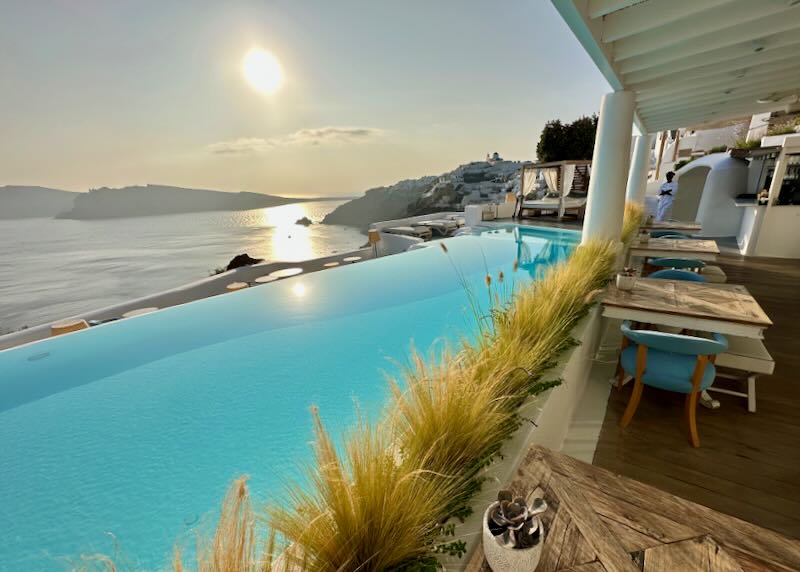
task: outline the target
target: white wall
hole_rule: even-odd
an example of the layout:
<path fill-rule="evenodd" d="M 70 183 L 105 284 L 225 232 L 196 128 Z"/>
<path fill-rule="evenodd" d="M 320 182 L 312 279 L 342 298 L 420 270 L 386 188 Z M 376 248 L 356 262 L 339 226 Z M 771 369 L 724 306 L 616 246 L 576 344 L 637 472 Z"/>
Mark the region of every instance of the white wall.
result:
<path fill-rule="evenodd" d="M 734 237 L 739 234 L 743 211 L 735 205 L 735 196 L 746 192 L 748 179 L 748 165 L 745 160 L 732 158 L 726 153 L 716 153 L 698 159 L 686 165 L 677 172 L 678 190 L 678 198 L 681 192 L 681 178 L 698 169 L 705 171 L 710 168 L 706 178 L 695 219 L 702 224 L 701 236 L 714 237 Z"/>
<path fill-rule="evenodd" d="M 780 205 L 782 206 L 770 206 L 764 214 L 764 221 L 761 226 L 755 249 L 755 256 L 787 258 L 800 258 L 800 206 Z"/>

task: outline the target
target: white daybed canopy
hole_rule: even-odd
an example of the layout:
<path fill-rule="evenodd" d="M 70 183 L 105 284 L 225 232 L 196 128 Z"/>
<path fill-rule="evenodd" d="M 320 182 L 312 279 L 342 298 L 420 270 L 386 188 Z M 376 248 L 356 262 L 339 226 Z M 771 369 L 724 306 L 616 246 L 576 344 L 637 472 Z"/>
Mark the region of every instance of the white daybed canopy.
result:
<path fill-rule="evenodd" d="M 521 219 L 526 211 L 533 211 L 537 213 L 543 211 L 557 211 L 559 219 L 563 217 L 567 211 L 573 211 L 578 217 L 582 216 L 587 200 L 588 183 L 591 167 L 591 160 L 566 160 L 552 162 L 527 164 L 522 166 L 520 180 L 520 194 L 518 198 L 518 214 Z"/>

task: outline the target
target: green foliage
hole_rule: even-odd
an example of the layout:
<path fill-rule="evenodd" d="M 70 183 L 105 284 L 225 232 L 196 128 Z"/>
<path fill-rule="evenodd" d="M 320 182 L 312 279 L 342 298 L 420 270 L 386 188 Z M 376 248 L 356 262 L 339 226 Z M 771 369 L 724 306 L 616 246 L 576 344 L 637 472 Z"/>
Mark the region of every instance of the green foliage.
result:
<path fill-rule="evenodd" d="M 724 152 L 728 150 L 728 146 L 726 145 L 722 145 L 713 147 L 709 150 L 709 154 L 714 153 L 719 153 Z"/>
<path fill-rule="evenodd" d="M 591 159 L 593 154 L 596 130 L 598 122 L 597 114 L 588 117 L 584 116 L 571 123 L 563 123 L 559 120 L 552 120 L 547 122 L 542 130 L 536 150 L 538 162 L 547 162 L 565 160 Z"/>
<path fill-rule="evenodd" d="M 794 125 L 790 124 L 783 124 L 779 125 L 770 126 L 768 129 L 767 135 L 771 136 L 774 135 L 795 134 Z"/>
<path fill-rule="evenodd" d="M 756 149 L 761 147 L 761 140 L 754 140 L 748 141 L 743 137 L 738 139 L 734 144 L 734 148 L 744 150 Z"/>

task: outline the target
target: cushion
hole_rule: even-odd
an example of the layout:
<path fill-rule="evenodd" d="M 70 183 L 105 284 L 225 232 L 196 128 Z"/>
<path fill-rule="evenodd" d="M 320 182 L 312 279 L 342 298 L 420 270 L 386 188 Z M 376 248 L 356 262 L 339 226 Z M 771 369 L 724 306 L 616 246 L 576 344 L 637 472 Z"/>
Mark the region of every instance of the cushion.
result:
<path fill-rule="evenodd" d="M 700 274 L 705 277 L 708 282 L 713 283 L 723 283 L 727 282 L 727 277 L 725 273 L 719 266 L 712 265 L 708 265 L 701 270 Z"/>
<path fill-rule="evenodd" d="M 681 393 L 691 393 L 692 389 L 691 379 L 696 365 L 697 357 L 688 355 L 648 349 L 643 383 L 650 386 Z M 638 345 L 632 344 L 623 350 L 621 357 L 621 363 L 623 368 L 628 375 L 635 376 Z M 700 386 L 701 391 L 713 384 L 716 375 L 716 369 L 713 364 L 707 363 Z"/>

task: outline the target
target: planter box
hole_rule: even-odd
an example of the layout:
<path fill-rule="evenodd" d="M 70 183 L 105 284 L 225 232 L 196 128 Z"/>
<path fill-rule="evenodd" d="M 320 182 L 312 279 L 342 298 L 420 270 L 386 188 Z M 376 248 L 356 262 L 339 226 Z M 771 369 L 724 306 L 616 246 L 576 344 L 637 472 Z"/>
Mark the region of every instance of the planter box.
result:
<path fill-rule="evenodd" d="M 582 395 L 587 383 L 601 335 L 601 306 L 595 305 L 573 330 L 573 336 L 580 341 L 579 345 L 562 355 L 555 367 L 546 374 L 545 379 L 561 378 L 563 384 L 529 400 L 521 408 L 520 413 L 523 417 L 534 420 L 536 424 L 526 423 L 521 426 L 510 440 L 505 443 L 502 450 L 504 457 L 496 461 L 481 474 L 487 478 L 481 491 L 474 497 L 472 505 L 474 512 L 465 521 L 456 525 L 456 537 L 467 541 L 467 552 L 462 558 L 444 557 L 440 559 L 447 570 L 463 570 L 482 538 L 483 518 L 486 507 L 496 501 L 497 489 L 510 480 L 516 468 L 522 461 L 530 445 L 537 444 L 557 451 L 561 449 L 572 421 L 575 409 Z"/>

